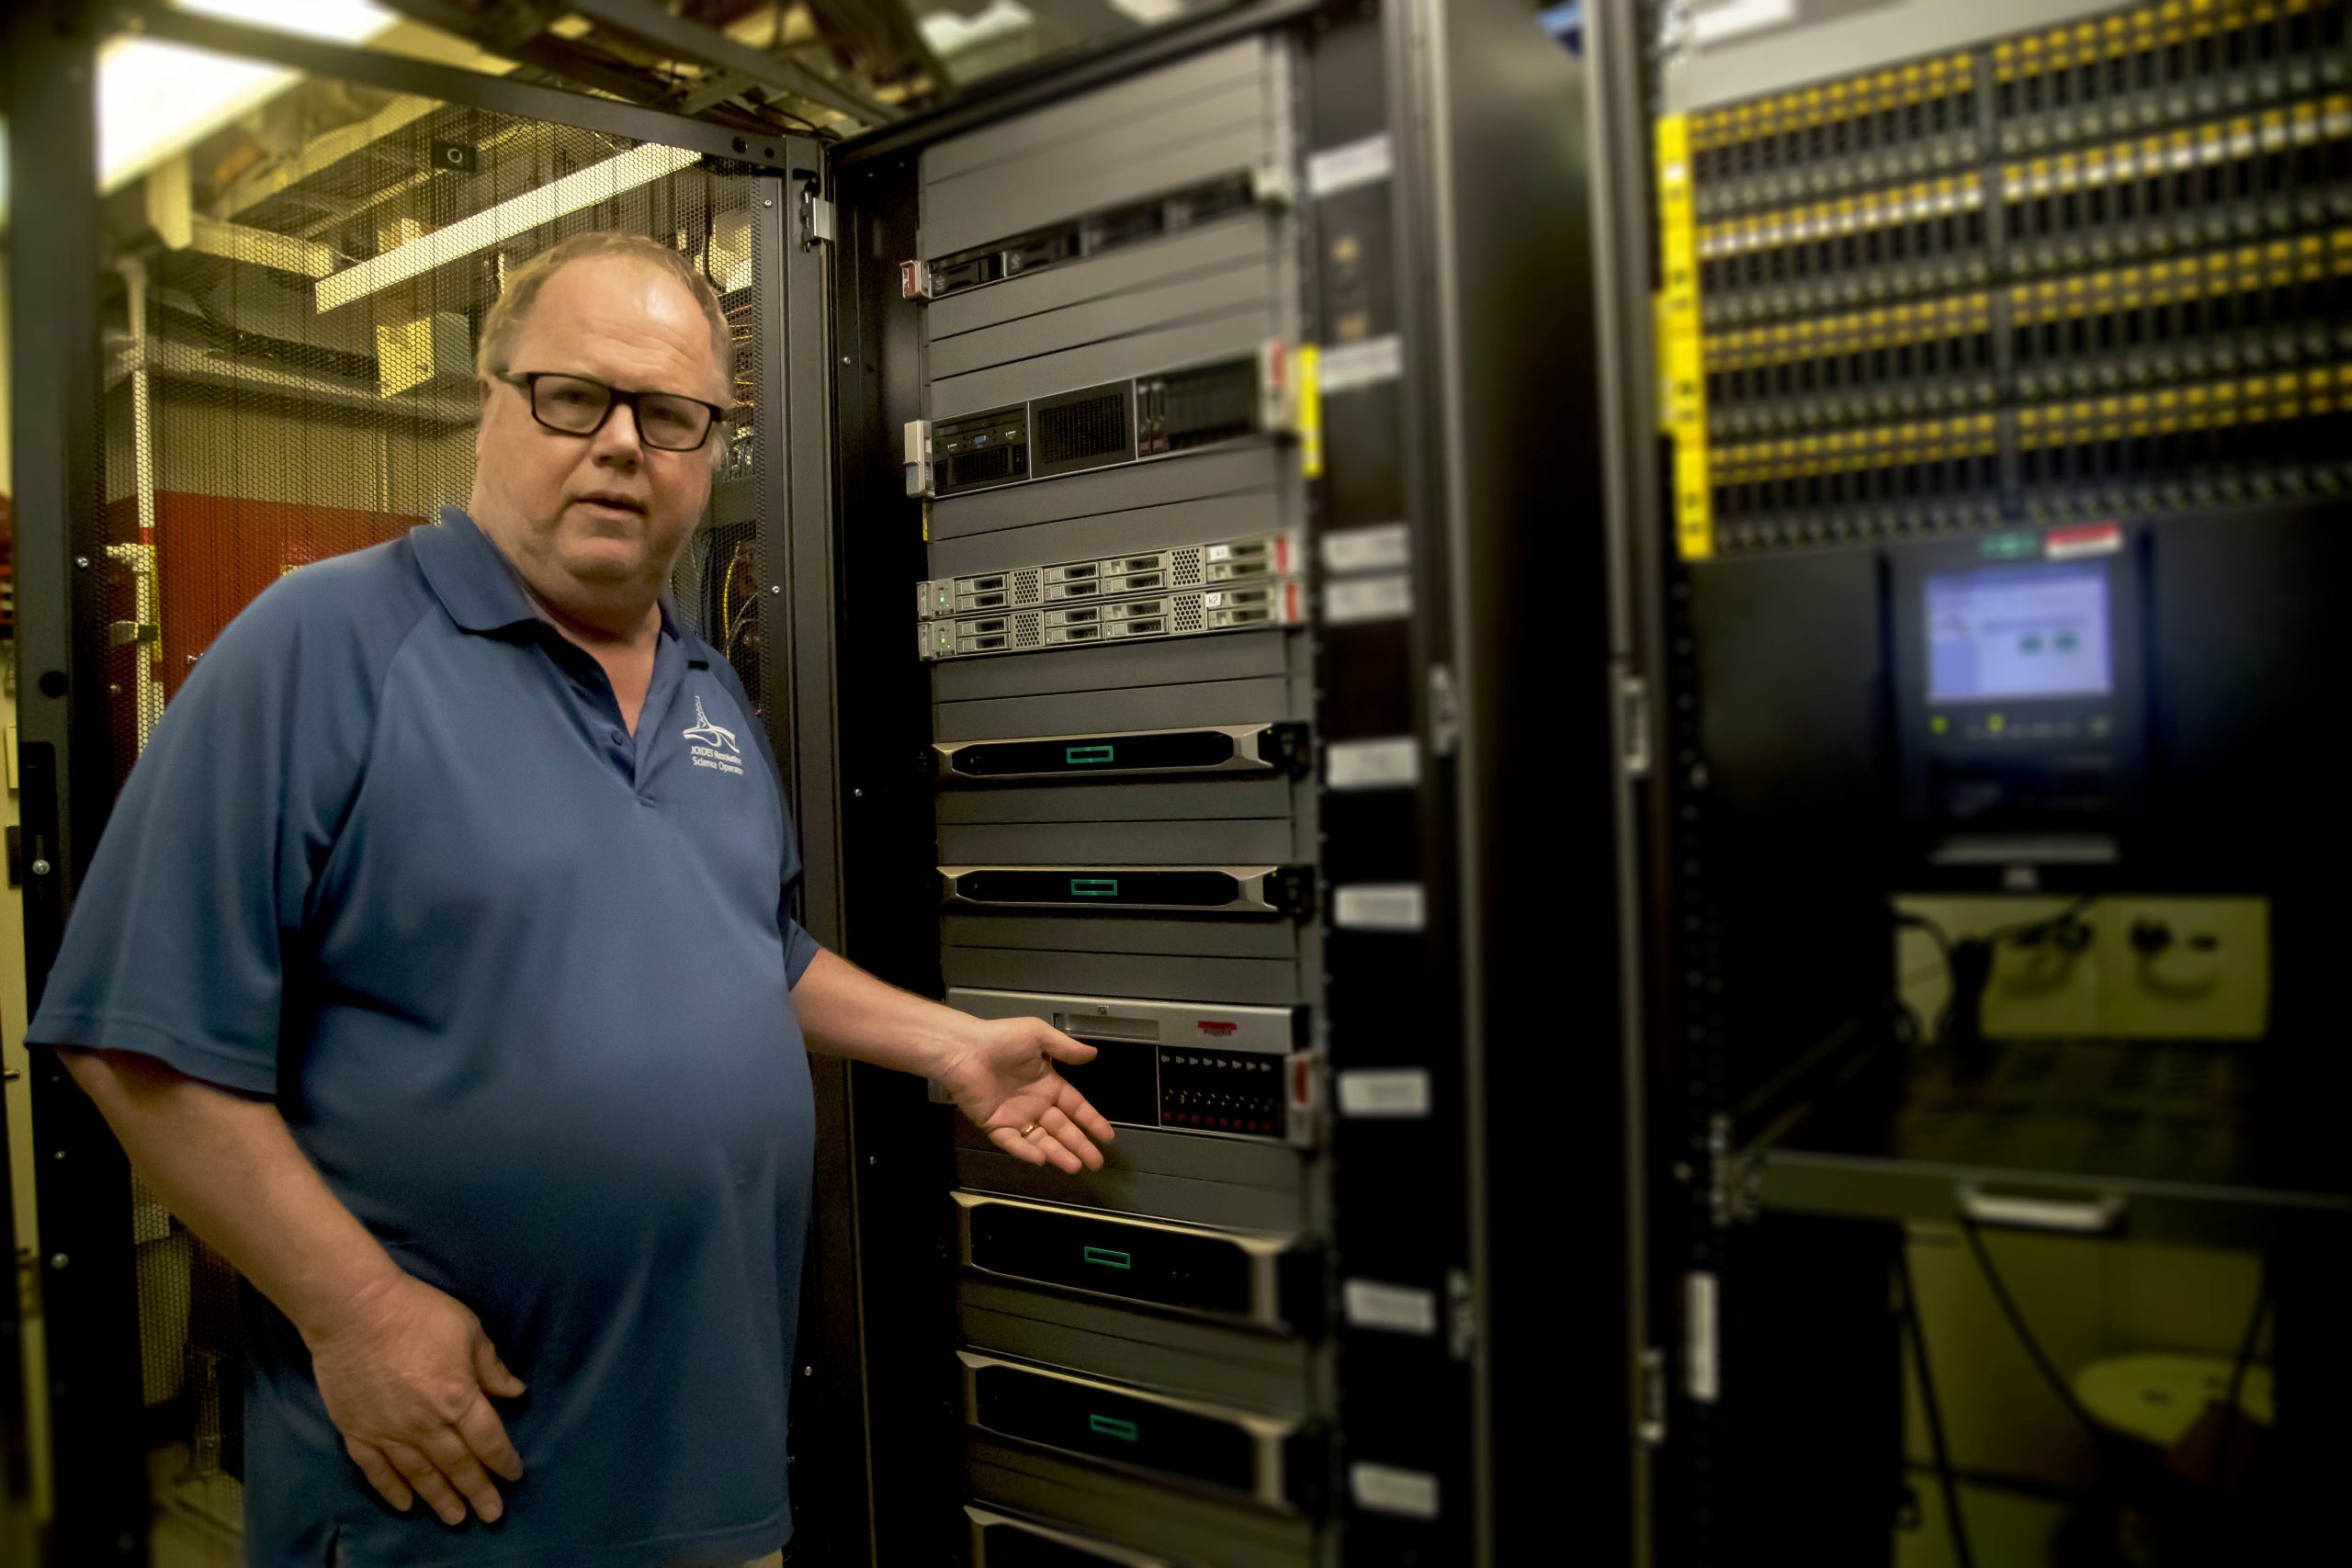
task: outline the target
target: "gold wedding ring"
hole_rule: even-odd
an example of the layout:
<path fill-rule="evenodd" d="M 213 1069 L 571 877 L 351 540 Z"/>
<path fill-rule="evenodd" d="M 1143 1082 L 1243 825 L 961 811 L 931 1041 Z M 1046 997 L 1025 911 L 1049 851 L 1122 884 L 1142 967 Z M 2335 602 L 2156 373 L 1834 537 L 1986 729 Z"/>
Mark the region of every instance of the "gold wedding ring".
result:
<path fill-rule="evenodd" d="M 1024 1138 L 1035 1131 L 1038 1125 L 1035 1122 L 1032 1122 L 1021 1128 L 1019 1135 Z"/>

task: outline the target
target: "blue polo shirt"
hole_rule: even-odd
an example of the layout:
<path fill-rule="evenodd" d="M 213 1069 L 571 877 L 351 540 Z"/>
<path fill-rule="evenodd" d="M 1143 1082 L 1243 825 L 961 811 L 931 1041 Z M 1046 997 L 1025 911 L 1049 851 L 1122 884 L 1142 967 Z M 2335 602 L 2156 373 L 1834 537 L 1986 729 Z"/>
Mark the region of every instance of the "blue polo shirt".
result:
<path fill-rule="evenodd" d="M 381 1502 L 341 1448 L 292 1325 L 265 1303 L 251 1329 L 246 1551 L 255 1568 L 345 1561 L 359 1565 L 732 1562 L 775 1551 L 789 1533 L 785 1458 L 787 1371 L 811 1177 L 811 1086 L 789 990 L 818 949 L 784 908 L 799 866 L 764 730 L 727 660 L 665 611 L 651 684 L 632 738 L 601 668 L 536 615 L 504 558 L 458 512 L 387 545 L 302 568 L 262 593 L 205 653 L 131 773 L 81 889 L 30 1039 L 141 1053 L 223 1089 L 273 1099 L 329 1186 L 404 1269 L 470 1306 L 528 1393 L 497 1404 L 527 1469 L 498 1524 L 446 1528 L 420 1503 L 403 1517 Z"/>

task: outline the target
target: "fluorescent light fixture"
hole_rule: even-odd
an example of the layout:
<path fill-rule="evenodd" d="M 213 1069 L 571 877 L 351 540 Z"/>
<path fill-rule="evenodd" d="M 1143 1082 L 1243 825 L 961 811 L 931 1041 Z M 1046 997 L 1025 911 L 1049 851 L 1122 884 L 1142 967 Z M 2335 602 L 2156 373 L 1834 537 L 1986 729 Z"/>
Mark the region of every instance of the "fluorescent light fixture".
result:
<path fill-rule="evenodd" d="M 284 68 L 151 40 L 124 38 L 104 47 L 99 62 L 99 189 L 110 193 L 295 84 L 299 73 Z M 177 0 L 176 9 L 339 43 L 360 45 L 398 25 L 399 16 L 364 0 Z"/>
<path fill-rule="evenodd" d="M 931 48 L 942 57 L 961 53 L 986 42 L 1021 33 L 1035 25 L 1033 14 L 1015 0 L 994 0 L 989 6 L 967 17 L 949 10 L 934 11 L 921 17 L 916 26 Z"/>
<path fill-rule="evenodd" d="M 315 285 L 316 310 L 323 313 L 393 286 L 696 164 L 700 155 L 694 152 L 650 143 L 587 167 L 327 276 Z"/>

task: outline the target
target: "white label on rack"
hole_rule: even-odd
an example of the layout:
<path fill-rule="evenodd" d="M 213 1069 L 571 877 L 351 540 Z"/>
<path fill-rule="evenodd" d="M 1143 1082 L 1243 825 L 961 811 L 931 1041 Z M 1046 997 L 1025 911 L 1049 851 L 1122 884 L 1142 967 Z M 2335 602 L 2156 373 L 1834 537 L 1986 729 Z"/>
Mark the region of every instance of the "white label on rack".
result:
<path fill-rule="evenodd" d="M 1335 573 L 1345 573 L 1398 570 L 1408 564 L 1410 543 L 1408 525 L 1402 521 L 1340 531 L 1324 535 L 1321 550 L 1326 570 Z"/>
<path fill-rule="evenodd" d="M 1428 1291 L 1357 1280 L 1345 1280 L 1342 1286 L 1344 1316 L 1351 1325 L 1425 1336 L 1434 1335 L 1439 1319 L 1435 1294 Z"/>
<path fill-rule="evenodd" d="M 1718 0 L 1713 6 L 1698 10 L 1690 20 L 1691 40 L 1701 45 L 1719 43 L 1744 34 L 1785 23 L 1796 17 L 1796 0 Z"/>
<path fill-rule="evenodd" d="M 1437 1477 L 1425 1472 L 1365 1462 L 1354 1462 L 1348 1468 L 1351 1493 L 1358 1506 L 1367 1510 L 1427 1520 L 1439 1516 L 1439 1493 Z"/>
<path fill-rule="evenodd" d="M 1395 931 L 1418 931 L 1425 924 L 1425 900 L 1420 885 L 1365 885 L 1338 888 L 1333 895 L 1333 923 L 1341 929 Z"/>
<path fill-rule="evenodd" d="M 1430 1112 L 1431 1097 L 1430 1077 L 1424 1068 L 1342 1070 L 1336 1075 L 1336 1098 L 1342 1116 L 1369 1119 L 1426 1117 Z"/>
<path fill-rule="evenodd" d="M 1335 790 L 1407 787 L 1418 783 L 1418 744 L 1413 737 L 1333 743 L 1327 748 L 1327 784 Z"/>
<path fill-rule="evenodd" d="M 1720 1397 L 1718 1355 L 1718 1302 L 1716 1275 L 1707 1271 L 1694 1271 L 1685 1275 L 1686 1393 L 1692 1402 L 1713 1404 Z"/>
<path fill-rule="evenodd" d="M 1326 594 L 1326 620 L 1336 626 L 1402 617 L 1412 610 L 1409 580 L 1402 573 L 1375 577 L 1344 580 L 1329 584 Z"/>
<path fill-rule="evenodd" d="M 1328 347 L 1321 351 L 1318 376 L 1319 391 L 1326 396 L 1398 378 L 1402 369 L 1401 340 L 1393 334 Z"/>
<path fill-rule="evenodd" d="M 1307 165 L 1307 184 L 1310 196 L 1320 198 L 1390 177 L 1393 165 L 1392 143 L 1386 131 L 1350 142 L 1311 153 Z"/>

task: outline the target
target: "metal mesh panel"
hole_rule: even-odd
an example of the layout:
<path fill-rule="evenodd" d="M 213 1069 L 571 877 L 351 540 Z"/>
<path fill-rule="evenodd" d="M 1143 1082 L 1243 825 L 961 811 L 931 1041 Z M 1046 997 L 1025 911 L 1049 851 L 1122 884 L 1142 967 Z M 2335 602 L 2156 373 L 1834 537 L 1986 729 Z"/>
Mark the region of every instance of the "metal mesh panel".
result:
<path fill-rule="evenodd" d="M 76 551 L 107 627 L 112 761 L 119 784 L 191 669 L 236 612 L 283 573 L 388 539 L 469 498 L 474 468 L 473 348 L 506 271 L 563 237 L 597 228 L 649 234 L 692 256 L 719 289 L 735 329 L 738 415 L 715 436 L 728 444 L 711 514 L 678 565 L 673 583 L 684 617 L 724 647 L 757 696 L 758 520 L 764 514 L 749 407 L 760 389 L 747 179 L 662 147 L 333 83 L 303 81 L 261 115 L 199 145 L 192 158 L 195 223 L 177 236 L 146 231 L 127 243 L 109 319 L 102 387 L 100 505 Z M 142 1184 L 134 1201 L 141 1359 L 160 1504 L 233 1524 L 241 1512 L 243 1361 L 235 1277 L 222 1259 L 176 1224 Z"/>

